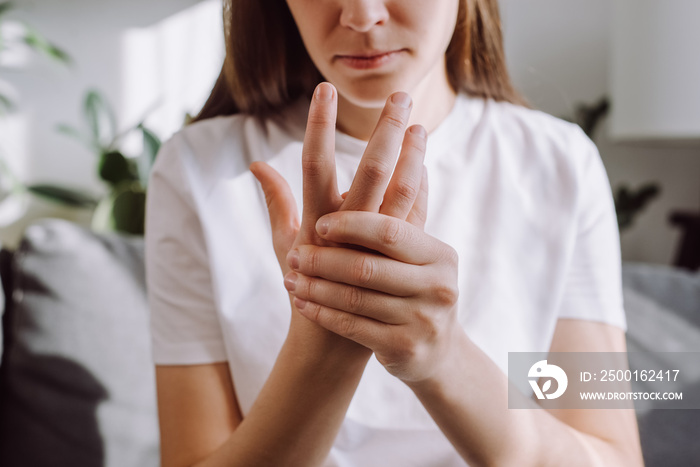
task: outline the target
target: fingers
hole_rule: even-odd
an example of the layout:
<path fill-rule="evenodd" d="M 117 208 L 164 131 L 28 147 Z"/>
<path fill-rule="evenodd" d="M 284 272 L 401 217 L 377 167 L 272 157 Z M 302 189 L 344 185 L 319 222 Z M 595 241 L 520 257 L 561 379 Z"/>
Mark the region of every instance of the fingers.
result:
<path fill-rule="evenodd" d="M 418 227 L 395 218 L 376 213 L 349 211 L 332 213 L 320 218 L 316 225 L 317 232 L 320 237 L 331 242 L 357 245 L 380 253 L 396 260 L 415 265 L 420 265 L 437 262 L 445 257 L 456 260 L 456 252 L 448 245 L 425 233 Z"/>
<path fill-rule="evenodd" d="M 406 300 L 401 298 L 370 290 L 331 281 L 294 272 L 289 272 L 285 277 L 284 284 L 288 291 L 298 298 L 343 311 L 372 318 L 388 324 L 403 324 L 407 315 Z"/>
<path fill-rule="evenodd" d="M 294 304 L 299 312 L 308 319 L 330 331 L 375 351 L 382 351 L 392 348 L 393 342 L 392 335 L 386 328 L 392 326 L 369 318 L 345 312 L 294 297 Z"/>
<path fill-rule="evenodd" d="M 405 133 L 399 159 L 389 184 L 379 212 L 383 214 L 405 220 L 412 208 L 417 197 L 420 192 L 424 158 L 426 147 L 426 131 L 421 125 L 414 125 Z"/>
<path fill-rule="evenodd" d="M 420 277 L 421 272 L 417 266 L 403 263 L 376 254 L 340 247 L 322 247 L 311 245 L 299 245 L 289 253 L 287 259 L 291 269 L 304 275 L 318 277 L 332 281 L 373 290 L 401 297 L 411 296 L 421 289 L 424 282 L 424 277 Z"/>
<path fill-rule="evenodd" d="M 377 125 L 371 137 L 350 188 L 349 193 L 340 210 L 349 210 L 378 212 L 393 170 L 409 117 L 412 103 L 409 95 L 403 92 L 396 92 L 388 99 Z"/>
<path fill-rule="evenodd" d="M 285 179 L 275 170 L 264 162 L 253 162 L 250 166 L 250 170 L 259 182 L 264 192 L 273 235 L 273 243 L 278 259 L 284 259 L 293 243 L 299 228 L 299 217 L 295 201 L 290 188 Z M 286 260 L 279 263 L 286 264 Z"/>
<path fill-rule="evenodd" d="M 429 189 L 428 180 L 427 167 L 423 165 L 422 174 L 419 192 L 411 210 L 407 216 L 406 221 L 424 231 L 424 229 L 427 218 Z"/>
<path fill-rule="evenodd" d="M 309 111 L 302 153 L 304 219 L 311 223 L 315 222 L 319 217 L 331 211 L 335 211 L 340 203 L 340 199 L 337 190 L 335 159 L 335 128 L 337 112 L 337 93 L 332 85 L 324 82 L 317 86 Z"/>

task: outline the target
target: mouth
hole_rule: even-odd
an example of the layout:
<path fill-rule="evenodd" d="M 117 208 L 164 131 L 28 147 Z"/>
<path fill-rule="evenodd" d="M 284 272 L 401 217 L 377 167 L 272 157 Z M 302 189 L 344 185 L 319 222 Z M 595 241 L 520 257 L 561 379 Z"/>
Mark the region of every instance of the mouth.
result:
<path fill-rule="evenodd" d="M 356 69 L 370 69 L 382 67 L 396 60 L 401 53 L 405 51 L 405 49 L 395 49 L 397 50 L 383 51 L 364 51 L 352 52 L 348 54 L 338 55 L 337 54 L 336 59 L 346 66 Z"/>

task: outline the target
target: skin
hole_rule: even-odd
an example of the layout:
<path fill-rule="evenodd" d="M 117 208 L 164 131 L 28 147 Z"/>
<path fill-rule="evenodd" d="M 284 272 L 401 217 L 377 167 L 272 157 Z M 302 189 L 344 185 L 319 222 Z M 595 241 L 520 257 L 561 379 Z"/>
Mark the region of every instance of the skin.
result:
<path fill-rule="evenodd" d="M 288 0 L 310 54 L 323 74 L 339 87 L 321 83 L 312 101 L 302 155 L 304 210 L 299 221 L 291 191 L 282 177 L 262 162 L 250 166 L 265 191 L 273 234 L 273 245 L 289 291 L 292 317 L 289 333 L 268 380 L 246 418 L 241 417 L 226 364 L 156 368 L 163 466 L 320 465 L 328 454 L 371 352 L 388 370 L 412 389 L 458 452 L 471 465 L 559 465 L 584 466 L 643 465 L 633 410 L 507 410 L 507 377 L 472 341 L 457 322 L 457 255 L 451 247 L 424 232 L 428 186 L 424 168 L 425 138 L 421 126 L 411 126 L 411 111 L 393 102 L 407 96 L 392 91 L 404 89 L 414 95 L 413 115 L 418 111 L 429 129 L 436 126 L 455 98 L 444 76 L 439 80 L 445 59 L 429 61 L 429 49 L 439 57 L 445 54 L 436 44 L 446 45 L 443 31 L 455 21 L 449 14 L 429 16 L 428 7 L 456 15 L 455 1 L 329 1 Z M 331 51 L 345 43 L 372 44 L 384 37 L 407 38 L 406 47 L 416 50 L 405 59 L 413 65 L 377 77 L 334 68 Z M 557 325 L 550 351 L 626 351 L 624 333 L 617 328 L 599 323 L 561 319 Z M 337 126 L 355 137 L 370 134 L 369 143 L 349 192 L 343 197 L 336 190 L 333 140 Z M 431 28 L 410 29 L 423 13 Z M 378 118 L 376 104 L 379 100 L 387 103 Z M 396 164 L 400 143 L 403 149 Z"/>
<path fill-rule="evenodd" d="M 244 418 L 237 403 L 231 375 L 225 362 L 206 365 L 156 366 L 157 397 L 161 436 L 161 462 L 163 466 L 264 466 L 275 465 L 312 467 L 322 464 L 328 454 L 371 353 L 366 347 L 330 331 L 303 316 L 293 304 L 294 297 L 290 294 L 291 320 L 289 332 L 270 375 L 248 414 Z M 337 93 L 327 82 L 318 87 L 330 92 L 330 100 L 313 99 L 310 108 L 302 156 L 304 209 L 299 220 L 293 197 L 284 179 L 264 163 L 253 163 L 251 170 L 264 187 L 273 233 L 273 245 L 283 273 L 292 271 L 285 258 L 289 251 L 302 246 L 336 246 L 317 234 L 315 224 L 324 214 L 352 209 L 389 213 L 419 228 L 424 225 L 427 202 L 427 178 L 423 165 L 425 149 L 425 131 L 419 125 L 406 129 L 410 110 L 393 103 L 394 98 L 406 98 L 405 93 L 396 93 L 389 98 L 361 162 L 363 168 L 355 178 L 348 194 L 341 197 L 336 188 L 334 154 Z M 418 179 L 420 188 L 407 197 L 402 187 L 414 186 Z M 393 167 L 396 162 L 396 171 L 376 170 L 378 166 Z"/>
<path fill-rule="evenodd" d="M 430 132 L 444 119 L 454 105 L 456 94 L 448 84 L 444 57 L 456 23 L 459 0 L 393 0 L 389 1 L 367 0 L 287 0 L 288 4 L 310 57 L 323 76 L 337 88 L 339 96 L 337 126 L 339 130 L 362 140 L 368 140 L 374 129 L 387 97 L 395 91 L 407 91 L 413 99 L 414 105 L 408 126 L 419 123 Z M 391 66 L 380 70 L 355 70 L 347 67 L 338 60 L 338 56 L 368 50 L 404 50 Z"/>

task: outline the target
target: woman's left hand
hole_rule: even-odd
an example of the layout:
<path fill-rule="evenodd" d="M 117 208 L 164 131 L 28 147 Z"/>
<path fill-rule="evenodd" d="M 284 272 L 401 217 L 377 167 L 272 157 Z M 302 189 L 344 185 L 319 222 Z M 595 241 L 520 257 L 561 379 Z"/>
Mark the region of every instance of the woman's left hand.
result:
<path fill-rule="evenodd" d="M 316 224 L 317 233 L 323 238 L 332 242 L 360 246 L 378 253 L 347 248 L 301 245 L 296 248 L 298 260 L 289 261 L 294 271 L 287 275 L 286 286 L 295 297 L 295 305 L 303 315 L 327 329 L 372 349 L 377 359 L 391 374 L 408 383 L 422 381 L 434 375 L 452 347 L 458 334 L 464 332 L 457 319 L 457 277 L 458 255 L 454 249 L 406 221 L 382 214 L 358 211 L 341 211 L 324 215 Z"/>

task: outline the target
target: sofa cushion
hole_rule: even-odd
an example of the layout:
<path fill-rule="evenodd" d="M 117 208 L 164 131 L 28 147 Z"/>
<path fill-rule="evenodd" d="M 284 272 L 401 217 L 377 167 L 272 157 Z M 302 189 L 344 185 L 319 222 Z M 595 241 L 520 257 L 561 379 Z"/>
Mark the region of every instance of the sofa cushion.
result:
<path fill-rule="evenodd" d="M 691 375 L 689 384 L 677 389 L 682 391 L 684 401 L 700 403 L 700 384 L 697 379 L 698 367 L 694 360 L 677 358 L 676 352 L 700 352 L 700 274 L 667 266 L 641 263 L 625 263 L 622 271 L 625 307 L 628 321 L 627 343 L 631 369 L 666 368 L 679 370 L 683 375 Z M 652 410 L 641 408 L 642 404 L 635 403 L 645 463 L 647 467 L 694 465 L 700 457 L 700 429 L 697 410 L 669 409 Z M 656 390 L 652 383 L 648 383 L 644 389 L 651 391 Z"/>
<path fill-rule="evenodd" d="M 4 345 L 4 329 L 3 325 L 5 308 L 5 293 L 6 281 L 9 280 L 9 275 L 6 269 L 6 265 L 9 265 L 6 260 L 10 255 L 10 252 L 4 249 L 0 249 L 0 281 L 2 285 L 0 288 L 0 360 L 1 362 Z"/>
<path fill-rule="evenodd" d="M 64 220 L 48 219 L 30 226 L 11 263 L 14 290 L 7 310 L 9 334 L 0 377 L 0 466 L 157 466 L 159 462 L 158 430 L 153 363 L 151 359 L 145 286 L 142 238 L 111 234 L 97 234 Z"/>

